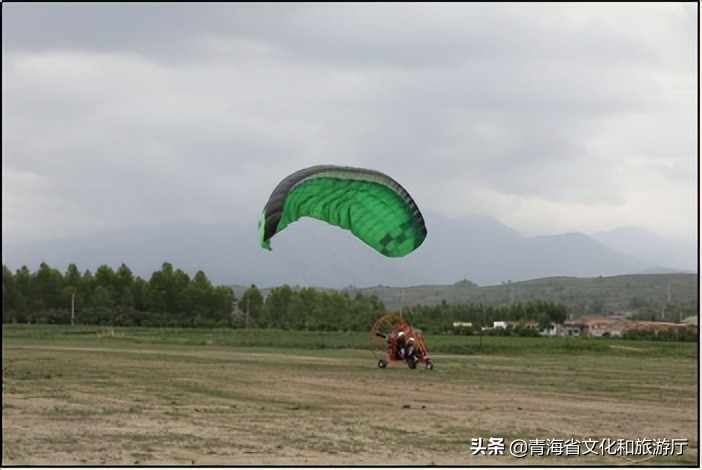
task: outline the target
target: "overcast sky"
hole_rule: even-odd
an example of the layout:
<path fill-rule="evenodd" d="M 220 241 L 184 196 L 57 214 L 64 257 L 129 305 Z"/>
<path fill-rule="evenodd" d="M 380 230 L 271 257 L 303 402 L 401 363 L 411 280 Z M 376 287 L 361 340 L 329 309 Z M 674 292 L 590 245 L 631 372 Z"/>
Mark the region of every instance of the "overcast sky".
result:
<path fill-rule="evenodd" d="M 421 209 L 456 218 L 484 212 L 527 235 L 580 231 L 588 233 L 634 224 L 663 235 L 690 239 L 697 238 L 697 3 L 503 4 L 476 3 L 342 4 L 37 4 L 2 4 L 2 243 L 57 238 L 116 228 L 185 220 L 207 223 L 236 219 L 256 230 L 257 219 L 273 187 L 286 175 L 302 167 L 324 163 L 373 168 L 390 174 L 410 192 Z"/>

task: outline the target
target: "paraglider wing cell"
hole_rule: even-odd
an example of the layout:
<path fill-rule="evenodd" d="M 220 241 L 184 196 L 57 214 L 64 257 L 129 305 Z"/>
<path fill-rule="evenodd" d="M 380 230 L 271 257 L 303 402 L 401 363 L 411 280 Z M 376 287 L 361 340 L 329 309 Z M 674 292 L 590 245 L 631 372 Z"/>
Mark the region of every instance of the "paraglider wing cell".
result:
<path fill-rule="evenodd" d="M 427 233 L 424 220 L 417 206 L 407 191 L 393 179 L 379 171 L 330 165 L 321 165 L 300 170 L 283 179 L 273 191 L 259 220 L 259 236 L 262 247 L 271 250 L 270 239 L 290 224 L 305 216 L 315 218 L 350 231 L 357 237 L 382 254 L 391 257 L 402 257 L 415 250 L 423 241 Z"/>

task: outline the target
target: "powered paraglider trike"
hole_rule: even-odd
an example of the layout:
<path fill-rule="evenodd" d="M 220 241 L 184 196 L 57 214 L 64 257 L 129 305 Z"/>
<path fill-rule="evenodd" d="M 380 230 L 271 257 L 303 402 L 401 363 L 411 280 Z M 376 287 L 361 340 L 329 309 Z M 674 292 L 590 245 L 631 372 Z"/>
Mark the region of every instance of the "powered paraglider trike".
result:
<path fill-rule="evenodd" d="M 415 369 L 418 363 L 424 363 L 427 370 L 433 369 L 433 364 L 428 354 L 424 341 L 422 331 L 413 327 L 406 323 L 401 314 L 389 313 L 379 318 L 374 324 L 370 332 L 370 338 L 374 354 L 378 360 L 378 368 L 385 368 L 391 364 L 397 364 L 406 363 L 410 369 Z"/>

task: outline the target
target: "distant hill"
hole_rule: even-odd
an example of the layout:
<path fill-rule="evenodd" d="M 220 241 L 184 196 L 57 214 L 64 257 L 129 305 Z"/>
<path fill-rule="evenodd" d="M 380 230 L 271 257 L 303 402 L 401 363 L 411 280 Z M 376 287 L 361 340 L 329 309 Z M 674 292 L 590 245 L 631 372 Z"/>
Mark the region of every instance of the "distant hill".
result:
<path fill-rule="evenodd" d="M 693 240 L 686 241 L 661 236 L 640 227 L 628 226 L 605 232 L 599 232 L 592 235 L 598 241 L 623 254 L 648 260 L 659 267 L 667 266 L 685 270 L 692 272 L 696 270 L 698 260 L 697 245 Z"/>
<path fill-rule="evenodd" d="M 479 304 L 495 307 L 504 307 L 516 302 L 527 302 L 533 300 L 541 300 L 566 305 L 571 316 L 576 317 L 594 314 L 624 314 L 636 312 L 645 307 L 654 308 L 659 312 L 664 305 L 686 305 L 688 310 L 698 311 L 698 276 L 694 274 L 645 274 L 593 278 L 553 277 L 481 287 L 467 280 L 445 285 L 428 285 L 405 287 L 378 286 L 362 288 L 349 287 L 342 289 L 352 296 L 358 293 L 378 296 L 388 311 L 406 310 L 418 305 L 459 304 Z M 233 290 L 239 298 L 249 286 L 235 285 Z M 671 314 L 670 321 L 682 321 L 676 314 Z M 261 289 L 265 297 L 270 289 Z"/>
<path fill-rule="evenodd" d="M 483 286 L 557 276 L 590 277 L 657 272 L 673 272 L 686 269 L 688 265 L 675 265 L 680 258 L 696 258 L 696 251 L 681 254 L 678 246 L 669 245 L 671 263 L 661 259 L 651 260 L 625 254 L 580 232 L 538 237 L 525 237 L 494 218 L 483 215 L 454 220 L 430 212 L 425 214 L 428 231 L 427 240 L 413 253 L 400 259 L 383 257 L 347 232 L 312 219 L 300 220 L 272 239 L 273 252 L 265 251 L 258 245 L 256 221 L 247 221 L 244 226 L 236 218 L 219 224 L 176 223 L 108 231 L 64 239 L 3 245 L 3 264 L 14 270 L 24 265 L 35 271 L 42 261 L 62 271 L 73 261 L 81 270 L 94 270 L 103 263 L 117 268 L 123 262 L 138 276 L 147 278 L 167 261 L 193 275 L 198 270 L 203 270 L 214 283 L 269 287 L 283 284 L 337 288 L 353 285 L 363 287 L 382 285 L 402 286 L 451 284 L 459 279 L 466 279 Z"/>
<path fill-rule="evenodd" d="M 396 311 L 418 305 L 436 305 L 443 302 L 451 304 L 473 303 L 497 307 L 506 306 L 514 302 L 526 302 L 532 300 L 543 300 L 566 305 L 573 316 L 581 316 L 591 314 L 621 314 L 638 310 L 647 305 L 659 311 L 667 304 L 687 304 L 697 311 L 699 305 L 698 292 L 699 278 L 694 274 L 647 274 L 589 278 L 553 277 L 481 287 L 466 280 L 449 285 L 416 286 L 403 288 L 380 286 L 354 290 L 349 293 L 375 294 L 382 300 L 389 311 Z M 681 320 L 672 317 L 672 321 Z"/>

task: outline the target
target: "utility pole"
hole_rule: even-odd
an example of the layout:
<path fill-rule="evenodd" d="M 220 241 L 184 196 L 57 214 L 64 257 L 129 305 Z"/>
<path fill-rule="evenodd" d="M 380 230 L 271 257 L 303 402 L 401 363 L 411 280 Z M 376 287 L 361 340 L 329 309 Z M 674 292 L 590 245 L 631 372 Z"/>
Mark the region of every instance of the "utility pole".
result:
<path fill-rule="evenodd" d="M 74 324 L 75 316 L 75 291 L 72 292 L 71 303 L 71 326 L 75 325 Z"/>
<path fill-rule="evenodd" d="M 670 305 L 671 301 L 671 288 L 670 283 L 668 283 L 667 288 L 667 297 L 666 301 L 662 307 L 662 319 L 665 320 L 665 312 L 668 306 Z"/>

